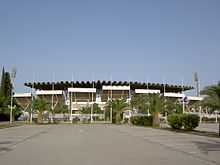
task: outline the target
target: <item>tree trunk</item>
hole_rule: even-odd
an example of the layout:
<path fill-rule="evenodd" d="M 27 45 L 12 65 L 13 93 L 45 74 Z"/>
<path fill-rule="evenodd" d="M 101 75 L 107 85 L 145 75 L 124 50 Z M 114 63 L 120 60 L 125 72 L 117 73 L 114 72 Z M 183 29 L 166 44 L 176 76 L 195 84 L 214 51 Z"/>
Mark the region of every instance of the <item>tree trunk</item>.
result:
<path fill-rule="evenodd" d="M 42 123 L 43 119 L 43 114 L 42 113 L 38 113 L 38 116 L 37 121 L 40 125 Z"/>
<path fill-rule="evenodd" d="M 159 117 L 160 113 L 159 112 L 155 112 L 154 114 L 153 112 L 153 127 L 159 127 L 160 125 L 160 118 Z"/>
<path fill-rule="evenodd" d="M 55 115 L 53 111 L 51 112 L 49 112 L 50 119 L 49 120 L 50 123 L 55 123 L 54 119 L 55 117 Z"/>
<path fill-rule="evenodd" d="M 220 135 L 220 119 L 219 121 L 219 137 Z"/>
<path fill-rule="evenodd" d="M 120 124 L 121 119 L 120 112 L 116 113 L 116 124 Z"/>

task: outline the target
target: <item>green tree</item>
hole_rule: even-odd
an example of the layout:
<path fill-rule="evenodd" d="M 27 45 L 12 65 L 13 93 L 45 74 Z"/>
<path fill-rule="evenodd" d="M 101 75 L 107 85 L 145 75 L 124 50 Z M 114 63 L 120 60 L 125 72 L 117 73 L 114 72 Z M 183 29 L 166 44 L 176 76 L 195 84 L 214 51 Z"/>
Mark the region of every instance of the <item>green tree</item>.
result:
<path fill-rule="evenodd" d="M 10 110 L 8 106 L 10 105 L 10 100 L 12 92 L 12 86 L 9 72 L 5 72 L 5 70 L 3 66 L 1 78 L 0 91 L 0 117 L 1 115 L 0 120 L 8 120 L 10 114 Z M 15 102 L 17 101 L 13 100 L 13 105 L 16 105 L 16 107 L 13 111 L 13 118 L 15 117 L 17 118 L 20 114 L 20 110 L 19 105 Z"/>
<path fill-rule="evenodd" d="M 205 97 L 203 101 L 202 100 L 202 104 L 209 107 L 213 110 L 220 110 L 220 81 L 218 84 L 205 87 L 201 92 L 201 94 L 205 95 Z"/>
<path fill-rule="evenodd" d="M 201 92 L 201 94 L 205 95 L 205 97 L 203 101 L 202 100 L 202 104 L 206 106 L 211 108 L 212 111 L 216 110 L 220 111 L 220 82 L 217 82 L 219 83 L 215 85 L 211 85 L 204 88 Z M 219 122 L 219 137 L 220 135 L 220 120 Z"/>
<path fill-rule="evenodd" d="M 68 106 L 63 103 L 59 103 L 61 104 L 58 104 L 56 108 L 54 110 L 55 113 L 59 113 L 64 114 L 68 113 L 69 109 L 68 111 Z"/>
<path fill-rule="evenodd" d="M 90 114 L 91 112 L 91 107 L 87 106 L 86 107 L 82 107 L 80 110 L 80 113 L 83 114 Z"/>
<path fill-rule="evenodd" d="M 93 106 L 93 113 L 96 114 L 102 114 L 103 112 L 99 106 L 97 105 L 99 104 L 94 103 Z"/>
<path fill-rule="evenodd" d="M 0 96 L 2 97 L 6 96 L 4 95 L 5 91 L 4 93 L 5 89 L 4 85 L 5 75 L 5 71 L 3 66 L 1 77 L 0 91 Z"/>
<path fill-rule="evenodd" d="M 109 100 L 106 108 L 106 112 L 105 114 L 106 116 L 110 116 L 111 114 L 111 107 L 112 109 L 112 122 L 118 124 L 119 124 L 122 119 L 121 114 L 123 112 L 124 108 L 128 107 L 128 104 L 127 104 L 125 99 L 117 99 L 115 100 Z"/>
<path fill-rule="evenodd" d="M 179 104 L 179 101 L 173 98 L 166 98 L 162 99 L 164 100 L 164 109 L 163 107 L 162 112 L 163 114 L 167 113 L 167 115 L 174 113 L 178 114 L 182 114 L 182 106 L 180 102 Z"/>
<path fill-rule="evenodd" d="M 148 112 L 150 105 L 150 95 L 148 94 L 136 94 L 132 97 L 131 102 L 132 109 L 133 108 L 137 109 L 139 113 L 148 113 Z"/>
<path fill-rule="evenodd" d="M 1 80 L 0 95 L 0 96 L 5 97 L 6 97 L 6 98 L 11 96 L 12 86 L 11 81 L 10 74 L 9 72 L 5 72 L 4 67 L 2 70 Z"/>
<path fill-rule="evenodd" d="M 9 119 L 9 114 L 8 116 L 9 108 L 8 110 L 9 100 L 2 96 L 0 96 L 0 121 L 5 121 Z"/>
<path fill-rule="evenodd" d="M 10 97 L 12 93 L 12 85 L 11 81 L 10 74 L 9 72 L 5 72 L 4 80 L 3 84 L 4 82 L 4 94 L 3 92 L 4 96 L 5 97 Z"/>
<path fill-rule="evenodd" d="M 156 94 L 137 94 L 139 95 L 134 95 L 131 100 L 132 108 L 137 108 L 139 113 L 147 113 L 149 108 L 150 115 L 151 114 L 153 117 L 153 126 L 157 127 L 158 126 L 160 125 L 160 117 L 159 119 L 160 113 L 165 113 L 165 101 L 162 95 Z M 169 107 L 166 107 L 172 109 L 171 105 L 170 104 L 169 106 L 170 102 L 167 102 Z"/>
<path fill-rule="evenodd" d="M 43 119 L 43 115 L 44 111 L 48 110 L 49 109 L 49 105 L 45 100 L 41 98 L 38 98 L 33 101 L 33 106 L 34 110 L 38 115 L 38 123 L 42 123 Z"/>
<path fill-rule="evenodd" d="M 93 106 L 93 114 L 99 114 L 103 113 L 103 112 L 99 106 L 97 105 L 99 104 L 94 103 Z M 91 111 L 92 107 L 90 106 L 85 106 L 87 107 L 82 107 L 80 111 L 82 114 L 91 114 Z"/>
<path fill-rule="evenodd" d="M 52 112 L 53 114 L 54 112 L 53 117 L 53 119 L 56 113 L 60 114 L 64 114 L 63 115 L 64 118 L 62 119 L 66 120 L 67 119 L 66 114 L 70 113 L 69 112 L 68 106 L 62 102 L 63 103 L 59 103 L 55 108 L 53 112 L 51 108 L 50 108 Z M 55 120 L 54 118 L 53 120 Z"/>
<path fill-rule="evenodd" d="M 153 126 L 155 127 L 159 127 L 160 123 L 160 114 L 163 110 L 164 106 L 164 99 L 162 95 L 156 94 L 151 94 L 150 97 L 151 95 L 150 100 L 150 113 L 152 114 L 153 118 Z"/>

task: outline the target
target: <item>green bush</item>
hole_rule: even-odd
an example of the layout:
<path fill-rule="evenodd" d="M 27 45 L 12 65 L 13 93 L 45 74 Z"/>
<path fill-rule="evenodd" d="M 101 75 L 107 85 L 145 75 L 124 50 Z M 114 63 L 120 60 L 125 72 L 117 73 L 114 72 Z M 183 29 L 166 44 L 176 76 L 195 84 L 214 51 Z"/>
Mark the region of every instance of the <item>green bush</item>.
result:
<path fill-rule="evenodd" d="M 153 120 L 152 116 L 132 116 L 130 119 L 130 120 L 133 125 L 144 126 L 152 126 L 152 122 Z"/>
<path fill-rule="evenodd" d="M 167 121 L 168 119 L 168 124 L 174 129 L 181 129 L 183 125 L 182 120 L 182 114 L 172 114 L 168 116 Z"/>
<path fill-rule="evenodd" d="M 185 130 L 192 130 L 199 126 L 199 121 L 200 119 L 198 115 L 192 114 L 183 114 L 182 116 L 182 120 L 183 126 Z"/>

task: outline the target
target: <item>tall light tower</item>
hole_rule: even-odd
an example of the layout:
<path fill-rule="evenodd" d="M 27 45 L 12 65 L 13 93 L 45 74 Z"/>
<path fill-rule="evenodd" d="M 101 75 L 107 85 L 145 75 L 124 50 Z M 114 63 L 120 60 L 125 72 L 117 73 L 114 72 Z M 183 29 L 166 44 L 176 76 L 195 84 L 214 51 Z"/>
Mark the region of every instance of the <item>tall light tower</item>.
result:
<path fill-rule="evenodd" d="M 90 115 L 91 117 L 90 116 L 91 120 L 90 118 L 92 124 L 93 120 L 93 112 L 94 108 L 93 110 L 94 106 L 93 95 L 93 91 L 92 94 L 92 100 L 91 113 Z M 94 81 L 92 79 L 92 88 L 94 88 Z"/>
<path fill-rule="evenodd" d="M 200 95 L 200 87 L 198 74 L 196 71 L 194 74 L 194 79 L 196 90 L 196 96 L 199 97 Z"/>
<path fill-rule="evenodd" d="M 112 102 L 112 94 L 113 96 L 112 91 L 112 75 L 111 77 L 111 92 L 110 90 L 111 94 L 110 92 L 111 101 L 110 112 L 110 121 L 112 124 L 113 120 L 113 115 Z"/>
<path fill-rule="evenodd" d="M 11 73 L 10 78 L 11 76 L 11 99 L 10 114 L 10 124 L 12 124 L 13 120 L 13 83 L 16 76 L 16 73 L 17 71 L 15 67 L 13 67 Z"/>
<path fill-rule="evenodd" d="M 33 108 L 34 97 L 34 93 L 33 95 L 34 91 L 33 92 L 34 88 L 34 79 L 35 77 L 33 73 L 33 76 L 31 88 L 31 106 L 30 119 L 30 123 L 32 123 L 33 119 L 33 114 L 34 106 Z"/>

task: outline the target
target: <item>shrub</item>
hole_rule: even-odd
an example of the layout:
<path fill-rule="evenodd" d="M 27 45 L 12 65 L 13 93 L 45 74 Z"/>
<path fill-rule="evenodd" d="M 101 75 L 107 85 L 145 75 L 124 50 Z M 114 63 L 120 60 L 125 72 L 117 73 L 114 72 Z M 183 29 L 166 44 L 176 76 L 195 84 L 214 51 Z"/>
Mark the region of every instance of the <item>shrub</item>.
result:
<path fill-rule="evenodd" d="M 200 119 L 198 115 L 192 114 L 183 114 L 182 116 L 182 120 L 183 126 L 185 130 L 192 130 L 196 128 L 197 126 L 198 128 L 199 123 L 199 119 Z"/>
<path fill-rule="evenodd" d="M 182 115 L 180 114 L 173 114 L 169 115 L 167 119 L 170 126 L 174 129 L 181 129 L 183 125 L 182 120 Z"/>
<path fill-rule="evenodd" d="M 133 125 L 144 126 L 152 126 L 152 122 L 153 120 L 152 116 L 132 116 L 130 119 L 130 120 Z"/>

